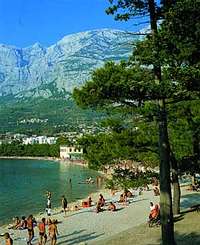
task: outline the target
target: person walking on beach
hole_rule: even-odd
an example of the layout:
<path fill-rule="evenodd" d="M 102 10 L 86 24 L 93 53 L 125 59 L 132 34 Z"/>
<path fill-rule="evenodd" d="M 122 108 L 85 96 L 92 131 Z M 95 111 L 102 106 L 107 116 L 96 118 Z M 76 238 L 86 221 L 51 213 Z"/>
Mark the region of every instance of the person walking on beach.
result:
<path fill-rule="evenodd" d="M 66 216 L 67 204 L 68 204 L 67 200 L 63 194 L 61 201 L 61 203 L 63 211 L 65 214 Z"/>
<path fill-rule="evenodd" d="M 49 220 L 49 230 L 48 228 L 49 232 L 49 236 L 51 241 L 51 245 L 56 245 L 58 232 L 56 224 L 56 222 L 54 219 L 53 221 Z"/>
<path fill-rule="evenodd" d="M 47 240 L 46 229 L 46 223 L 45 218 L 42 218 L 42 222 L 41 223 L 40 222 L 38 226 L 39 232 L 39 241 L 38 245 L 45 245 Z"/>
<path fill-rule="evenodd" d="M 34 236 L 34 232 L 33 219 L 33 215 L 29 215 L 28 219 L 27 220 L 27 224 L 28 234 L 28 238 L 29 236 L 27 244 L 31 245 L 31 242 Z"/>
<path fill-rule="evenodd" d="M 11 237 L 10 238 L 10 234 L 6 232 L 4 235 L 5 241 L 5 245 L 13 245 L 13 241 Z"/>

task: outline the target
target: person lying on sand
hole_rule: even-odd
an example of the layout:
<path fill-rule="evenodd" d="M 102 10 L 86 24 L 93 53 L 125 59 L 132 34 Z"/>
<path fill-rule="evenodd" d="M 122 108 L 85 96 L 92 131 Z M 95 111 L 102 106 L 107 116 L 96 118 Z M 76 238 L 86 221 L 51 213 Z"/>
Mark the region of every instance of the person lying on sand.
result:
<path fill-rule="evenodd" d="M 111 211 L 116 211 L 116 207 L 114 203 L 112 202 L 111 201 L 108 207 L 108 210 Z"/>
<path fill-rule="evenodd" d="M 70 210 L 71 211 L 76 211 L 80 210 L 80 207 L 77 205 L 75 205 L 71 207 Z"/>
<path fill-rule="evenodd" d="M 91 207 L 92 203 L 92 200 L 90 196 L 89 196 L 87 200 L 86 201 L 82 201 L 82 207 L 84 208 Z"/>

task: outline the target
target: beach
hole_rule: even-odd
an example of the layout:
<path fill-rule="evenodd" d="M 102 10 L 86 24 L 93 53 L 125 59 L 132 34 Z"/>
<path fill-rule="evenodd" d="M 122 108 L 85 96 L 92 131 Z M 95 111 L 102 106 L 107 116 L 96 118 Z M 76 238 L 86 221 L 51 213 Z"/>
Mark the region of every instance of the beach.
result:
<path fill-rule="evenodd" d="M 135 197 L 129 199 L 130 203 L 127 205 L 116 204 L 118 210 L 115 212 L 111 212 L 106 210 L 97 214 L 95 211 L 95 206 L 88 208 L 83 208 L 78 211 L 68 211 L 66 216 L 60 212 L 61 208 L 54 209 L 51 218 L 59 220 L 58 227 L 59 235 L 57 244 L 66 244 L 70 245 L 75 244 L 94 244 L 98 241 L 98 244 L 104 244 L 103 241 L 119 233 L 124 232 L 129 229 L 137 226 L 146 223 L 149 215 L 149 202 L 153 200 L 154 204 L 159 202 L 159 196 L 154 196 L 152 190 L 148 191 L 143 191 L 142 195 L 138 195 L 137 190 L 135 193 Z M 9 232 L 14 240 L 14 244 L 19 245 L 26 244 L 27 234 L 27 230 L 9 230 L 5 227 L 0 227 L 0 233 Z M 182 208 L 186 208 L 197 203 L 200 203 L 200 193 L 194 193 L 196 198 L 191 198 L 193 193 L 189 192 L 184 188 L 182 188 L 182 195 L 181 204 Z M 104 189 L 95 193 L 91 194 L 92 200 L 97 201 L 100 193 L 104 195 L 107 203 L 110 201 L 116 202 L 119 198 L 120 192 L 118 192 L 113 196 L 111 196 L 110 191 Z M 35 237 L 32 244 L 38 244 L 38 230 L 36 226 L 35 231 Z M 41 214 L 36 216 L 36 220 L 40 221 L 42 217 L 47 217 L 46 214 Z M 78 204 L 82 203 L 80 199 L 77 203 Z M 68 206 L 72 207 L 73 203 Z"/>
<path fill-rule="evenodd" d="M 122 191 L 116 192 L 114 196 L 111 195 L 111 191 L 103 188 L 99 190 L 90 194 L 93 201 L 92 207 L 86 208 L 82 208 L 77 211 L 72 211 L 72 207 L 76 205 L 81 206 L 82 200 L 84 200 L 88 197 L 83 197 L 76 201 L 68 204 L 69 208 L 67 212 L 66 216 L 61 211 L 61 207 L 55 208 L 52 211 L 50 218 L 58 220 L 58 229 L 59 233 L 58 238 L 58 244 L 105 244 L 103 242 L 121 234 L 126 234 L 126 231 L 147 223 L 148 216 L 150 211 L 149 205 L 151 200 L 154 204 L 159 203 L 159 196 L 154 196 L 153 190 L 143 191 L 141 196 L 137 190 L 133 190 L 134 197 L 129 199 L 129 204 L 124 205 L 117 202 Z M 21 245 L 26 244 L 28 236 L 27 230 L 18 230 L 8 229 L 8 225 L 0 226 L 0 234 L 4 234 L 6 231 L 10 233 L 15 245 Z M 200 194 L 187 191 L 186 187 L 182 187 L 181 207 L 185 209 L 192 205 L 200 203 Z M 106 198 L 106 206 L 104 207 L 104 211 L 97 214 L 95 204 L 98 200 L 100 192 Z M 106 209 L 110 201 L 114 202 L 117 208 L 117 212 L 111 212 Z M 49 218 L 44 211 L 34 216 L 39 223 L 43 217 Z M 35 236 L 32 244 L 34 245 L 38 244 L 38 228 L 35 226 Z M 65 170 L 66 162 L 61 161 L 61 173 Z M 0 240 L 0 245 L 3 240 L 3 236 Z M 48 163 L 47 167 L 53 166 Z M 79 185 L 82 188 L 86 185 Z M 195 194 L 195 199 L 191 194 Z M 49 238 L 47 244 L 50 244 Z"/>
<path fill-rule="evenodd" d="M 61 208 L 54 209 L 51 218 L 56 219 L 60 222 L 58 225 L 59 236 L 58 237 L 58 244 L 78 244 L 82 242 L 86 242 L 88 244 L 94 240 L 101 240 L 125 230 L 133 226 L 141 224 L 146 222 L 148 216 L 149 210 L 149 202 L 150 200 L 157 203 L 159 201 L 159 197 L 153 196 L 153 191 L 145 191 L 142 195 L 138 195 L 138 193 L 136 190 L 136 197 L 130 199 L 130 204 L 126 206 L 117 204 L 118 211 L 114 212 L 104 211 L 97 214 L 95 211 L 95 206 L 88 208 L 84 208 L 78 211 L 68 211 L 65 218 L 64 213 L 60 213 Z M 27 236 L 27 230 L 18 231 L 20 230 L 10 230 L 0 227 L 0 233 L 3 233 L 7 231 L 11 233 L 15 243 L 13 244 L 20 245 L 25 244 Z M 118 201 L 120 193 L 119 191 L 115 196 L 111 197 L 110 191 L 105 189 L 92 194 L 91 193 L 92 200 L 97 201 L 100 193 L 104 195 L 106 202 L 113 201 Z M 38 240 L 38 231 L 35 227 L 35 233 L 36 235 L 33 244 L 37 244 Z M 36 216 L 36 220 L 40 220 L 43 216 L 47 218 L 46 214 L 42 214 Z M 81 200 L 76 203 L 81 204 Z M 74 205 L 74 203 L 70 205 L 69 206 Z"/>

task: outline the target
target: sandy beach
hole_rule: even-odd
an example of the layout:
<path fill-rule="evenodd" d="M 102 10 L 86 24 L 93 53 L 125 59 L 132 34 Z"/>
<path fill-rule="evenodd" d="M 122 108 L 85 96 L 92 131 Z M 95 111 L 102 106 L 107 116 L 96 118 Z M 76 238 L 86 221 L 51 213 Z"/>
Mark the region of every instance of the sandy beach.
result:
<path fill-rule="evenodd" d="M 114 212 L 110 212 L 106 210 L 97 214 L 95 211 L 95 206 L 88 208 L 83 208 L 78 211 L 68 211 L 66 216 L 62 213 L 61 213 L 59 208 L 53 210 L 51 218 L 59 221 L 58 227 L 59 235 L 57 244 L 66 244 L 70 245 L 77 244 L 95 244 L 97 241 L 102 244 L 104 240 L 116 234 L 127 230 L 138 225 L 146 223 L 149 212 L 149 202 L 153 200 L 154 204 L 159 202 L 159 196 L 154 196 L 152 190 L 148 191 L 143 191 L 143 195 L 138 195 L 138 191 L 135 191 L 135 197 L 129 199 L 130 203 L 126 206 L 121 204 L 116 203 L 118 211 Z M 27 238 L 27 230 L 9 230 L 5 227 L 0 227 L 0 233 L 9 232 L 14 240 L 14 245 L 21 245 L 26 244 Z M 191 193 L 182 188 L 182 195 L 181 204 L 182 208 L 186 208 L 192 205 L 200 202 L 200 193 Z M 92 200 L 97 201 L 100 193 L 104 195 L 107 203 L 110 201 L 116 202 L 119 198 L 120 192 L 111 197 L 110 191 L 102 190 L 99 192 L 91 194 Z M 35 237 L 32 243 L 34 244 L 38 244 L 38 230 L 36 226 L 35 231 Z M 47 217 L 46 214 L 41 214 L 36 216 L 36 220 L 39 221 L 43 217 Z M 72 207 L 71 203 L 68 207 Z M 194 196 L 190 194 L 195 194 L 195 198 Z M 79 204 L 82 203 L 80 199 Z M 49 244 L 49 238 L 47 244 Z"/>

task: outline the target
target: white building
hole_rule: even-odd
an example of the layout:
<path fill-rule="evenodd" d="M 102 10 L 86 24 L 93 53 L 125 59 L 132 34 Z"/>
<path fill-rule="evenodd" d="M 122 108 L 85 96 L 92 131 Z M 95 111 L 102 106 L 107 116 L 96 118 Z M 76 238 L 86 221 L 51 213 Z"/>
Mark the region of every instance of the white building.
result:
<path fill-rule="evenodd" d="M 66 146 L 62 145 L 64 146 L 60 146 L 60 158 L 63 159 L 80 159 L 78 160 L 82 159 L 83 149 L 78 147 L 70 146 Z"/>
<path fill-rule="evenodd" d="M 23 144 L 27 145 L 28 144 L 55 144 L 57 139 L 56 137 L 39 136 L 38 136 L 31 136 L 33 137 L 24 138 L 23 140 Z"/>
<path fill-rule="evenodd" d="M 29 138 L 24 138 L 23 140 L 23 144 L 27 145 L 30 144 L 36 144 L 37 142 L 37 141 L 36 137 L 27 137 Z"/>

